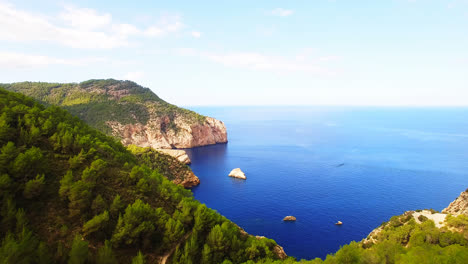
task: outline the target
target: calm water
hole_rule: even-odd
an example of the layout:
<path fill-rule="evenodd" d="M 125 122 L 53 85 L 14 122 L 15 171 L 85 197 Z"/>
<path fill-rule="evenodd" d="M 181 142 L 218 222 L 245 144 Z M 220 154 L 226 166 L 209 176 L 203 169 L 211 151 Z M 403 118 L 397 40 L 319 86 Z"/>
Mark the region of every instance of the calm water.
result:
<path fill-rule="evenodd" d="M 341 108 L 319 107 L 220 107 L 216 108 L 191 108 L 196 111 L 223 120 L 228 128 L 228 144 L 203 147 L 189 150 L 193 171 L 201 179 L 201 184 L 192 190 L 196 198 L 227 217 L 252 234 L 266 236 L 275 240 L 283 247 L 288 255 L 308 259 L 323 257 L 353 240 L 359 241 L 384 221 L 407 210 L 426 208 L 443 209 L 463 191 L 468 187 L 468 109 L 428 108 Z M 231 178 L 227 176 L 231 170 L 239 166 L 246 174 L 246 181 Z M 297 216 L 297 222 L 284 223 L 281 218 L 288 215 Z M 343 222 L 343 226 L 334 226 L 339 219 Z"/>

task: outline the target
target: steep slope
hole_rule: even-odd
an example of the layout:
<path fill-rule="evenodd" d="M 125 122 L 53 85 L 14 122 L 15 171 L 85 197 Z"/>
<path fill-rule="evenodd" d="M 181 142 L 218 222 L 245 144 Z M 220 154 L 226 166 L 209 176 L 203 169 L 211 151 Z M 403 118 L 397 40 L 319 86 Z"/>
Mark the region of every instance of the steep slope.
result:
<path fill-rule="evenodd" d="M 446 208 L 441 212 L 445 213 L 450 214 L 457 216 L 463 214 L 467 216 L 468 216 L 468 189 L 461 193 L 459 197 L 455 200 Z"/>
<path fill-rule="evenodd" d="M 93 127 L 107 134 L 119 138 L 124 145 L 132 144 L 142 147 L 163 148 L 167 149 L 176 148 L 187 148 L 227 142 L 227 133 L 223 122 L 210 117 L 203 116 L 196 113 L 170 104 L 162 100 L 148 88 L 144 88 L 131 81 L 121 81 L 109 79 L 107 80 L 91 80 L 80 83 L 70 83 L 66 84 L 34 82 L 28 82 L 4 84 L 0 86 L 10 91 L 19 92 L 48 104 L 61 106 Z"/>
<path fill-rule="evenodd" d="M 199 178 L 195 176 L 191 169 L 186 165 L 180 162 L 180 161 L 173 157 L 165 154 L 160 151 L 156 151 L 150 148 L 142 148 L 131 144 L 128 148 L 138 159 L 142 163 L 150 168 L 159 172 L 164 176 L 174 183 L 182 186 L 188 188 L 198 185 L 200 182 Z"/>
<path fill-rule="evenodd" d="M 245 233 L 237 226 L 222 216 L 193 199 L 191 192 L 170 182 L 157 171 L 152 169 L 129 151 L 119 142 L 93 129 L 77 118 L 55 106 L 45 107 L 37 102 L 18 93 L 13 93 L 0 89 L 0 199 L 1 203 L 0 218 L 0 263 L 130 263 L 133 257 L 135 263 L 156 263 L 175 248 L 176 255 L 168 257 L 180 263 L 235 263 L 265 259 L 278 259 L 276 242 L 269 239 L 258 239 Z M 184 238 L 188 239 L 183 248 L 176 247 Z"/>

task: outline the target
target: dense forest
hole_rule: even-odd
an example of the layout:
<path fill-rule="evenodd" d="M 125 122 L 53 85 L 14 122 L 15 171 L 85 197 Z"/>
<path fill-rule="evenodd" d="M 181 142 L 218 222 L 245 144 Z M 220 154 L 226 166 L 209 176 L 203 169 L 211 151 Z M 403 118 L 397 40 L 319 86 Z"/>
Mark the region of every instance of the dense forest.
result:
<path fill-rule="evenodd" d="M 286 258 L 281 249 L 273 240 L 249 235 L 232 222 L 192 198 L 191 192 L 171 182 L 162 175 L 168 167 L 152 150 L 133 147 L 128 149 L 114 139 L 90 127 L 78 118 L 55 106 L 46 106 L 26 96 L 0 89 L 0 198 L 2 203 L 0 210 L 0 263 L 158 263 L 162 261 L 175 263 L 296 263 L 295 258 Z M 468 216 L 447 216 L 445 227 L 437 228 L 432 220 L 422 217 L 417 221 L 409 214 L 393 217 L 381 226 L 377 232 L 361 242 L 352 242 L 324 260 L 299 261 L 303 263 L 468 263 Z"/>
<path fill-rule="evenodd" d="M 169 256 L 168 263 L 242 263 L 247 261 L 272 260 L 279 259 L 280 249 L 273 240 L 265 238 L 261 239 L 251 236 L 221 215 L 193 199 L 191 192 L 169 181 L 156 170 L 149 167 L 117 141 L 88 126 L 78 118 L 55 106 L 47 107 L 21 94 L 0 90 L 0 198 L 2 202 L 0 213 L 1 228 L 0 263 L 155 263 L 164 256 Z"/>

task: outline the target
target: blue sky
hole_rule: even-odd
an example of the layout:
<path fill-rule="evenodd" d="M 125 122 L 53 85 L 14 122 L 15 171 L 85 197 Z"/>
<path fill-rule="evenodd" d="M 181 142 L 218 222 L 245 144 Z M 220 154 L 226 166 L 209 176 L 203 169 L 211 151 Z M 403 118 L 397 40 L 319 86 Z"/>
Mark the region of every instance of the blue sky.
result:
<path fill-rule="evenodd" d="M 0 0 L 0 82 L 33 81 L 66 82 L 78 82 L 94 78 L 129 79 L 150 88 L 165 100 L 180 105 L 369 105 L 392 106 L 468 106 L 468 0 L 406 0 L 356 1 L 335 0 L 285 1 L 55 1 L 8 1 Z"/>

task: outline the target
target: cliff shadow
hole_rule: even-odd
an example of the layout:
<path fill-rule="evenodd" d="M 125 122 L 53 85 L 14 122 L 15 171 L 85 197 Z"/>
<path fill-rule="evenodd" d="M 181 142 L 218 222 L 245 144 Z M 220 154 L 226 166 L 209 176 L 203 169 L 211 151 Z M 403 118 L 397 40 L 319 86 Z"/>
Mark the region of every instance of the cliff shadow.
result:
<path fill-rule="evenodd" d="M 212 166 L 221 165 L 225 163 L 226 158 L 228 151 L 228 143 L 219 143 L 219 144 L 197 147 L 189 149 L 185 149 L 187 154 L 192 162 L 192 166 L 195 166 L 211 164 Z"/>

